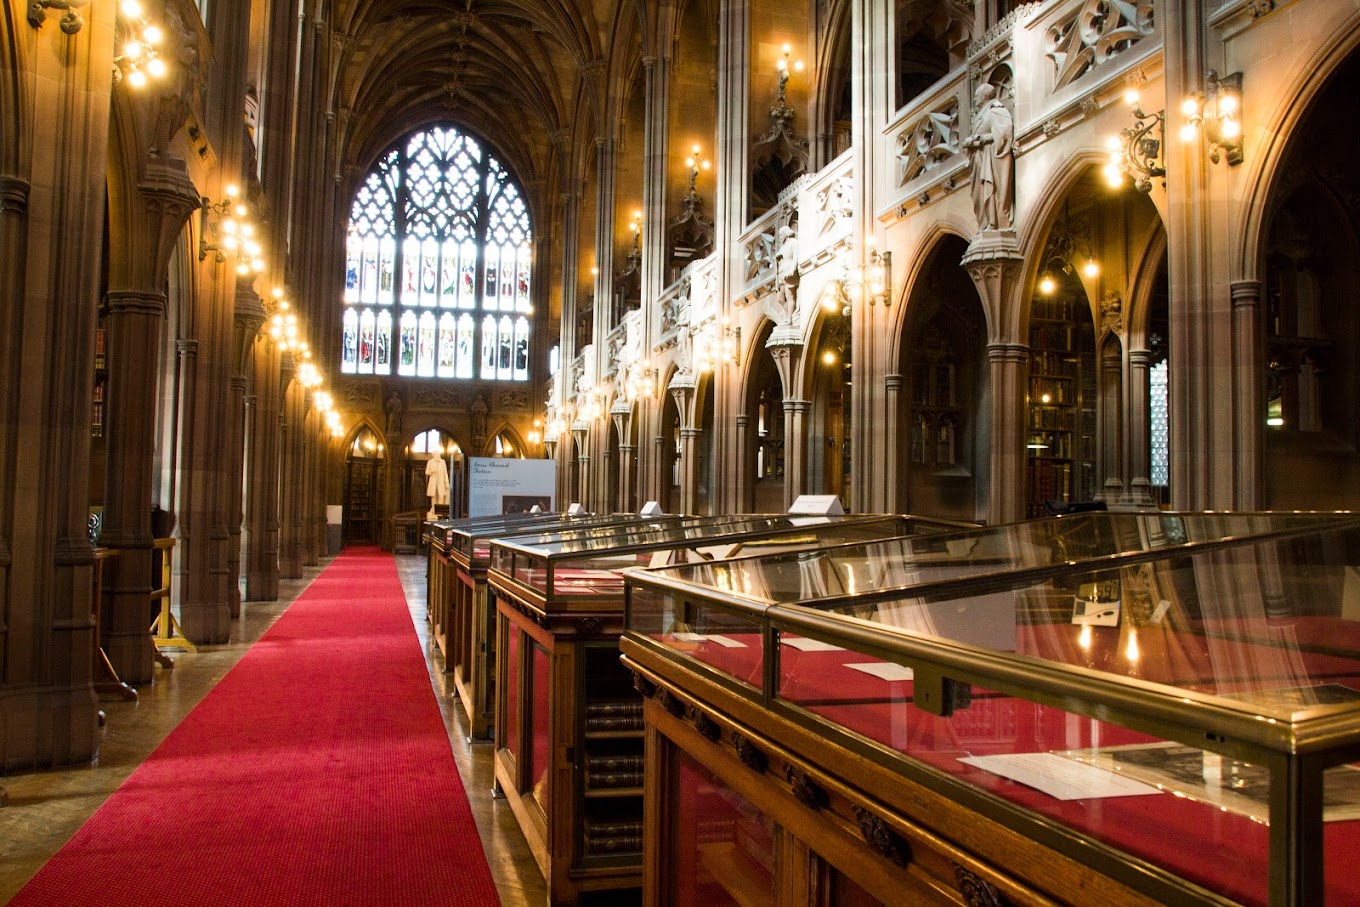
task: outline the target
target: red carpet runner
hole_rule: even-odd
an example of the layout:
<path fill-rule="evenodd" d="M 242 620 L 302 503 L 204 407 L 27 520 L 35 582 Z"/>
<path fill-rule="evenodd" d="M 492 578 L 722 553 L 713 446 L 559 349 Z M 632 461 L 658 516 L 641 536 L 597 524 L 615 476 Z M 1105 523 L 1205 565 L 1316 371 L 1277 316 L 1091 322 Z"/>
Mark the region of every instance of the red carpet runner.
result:
<path fill-rule="evenodd" d="M 392 558 L 375 550 L 351 549 L 335 560 L 234 668 L 14 899 L 12 905 L 365 905 L 496 905 L 497 898 Z"/>

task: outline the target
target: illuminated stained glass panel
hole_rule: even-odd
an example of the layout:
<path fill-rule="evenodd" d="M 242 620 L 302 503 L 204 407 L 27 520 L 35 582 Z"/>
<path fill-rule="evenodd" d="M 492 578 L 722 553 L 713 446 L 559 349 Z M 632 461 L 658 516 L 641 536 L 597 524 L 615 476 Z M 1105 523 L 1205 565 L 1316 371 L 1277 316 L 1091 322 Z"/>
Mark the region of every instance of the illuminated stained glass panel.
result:
<path fill-rule="evenodd" d="M 528 209 L 519 187 L 500 163 L 486 154 L 478 141 L 454 128 L 435 127 L 411 135 L 387 152 L 365 177 L 354 197 L 346 246 L 343 300 L 349 307 L 342 317 L 342 371 L 357 374 L 528 381 L 532 307 L 532 237 Z"/>
<path fill-rule="evenodd" d="M 1154 487 L 1169 487 L 1169 420 L 1168 397 L 1168 362 L 1164 360 L 1150 368 L 1149 388 L 1150 454 L 1150 482 Z"/>
<path fill-rule="evenodd" d="M 358 325 L 358 313 L 352 308 L 347 308 L 344 314 L 343 321 L 341 372 L 348 374 L 357 373 Z"/>

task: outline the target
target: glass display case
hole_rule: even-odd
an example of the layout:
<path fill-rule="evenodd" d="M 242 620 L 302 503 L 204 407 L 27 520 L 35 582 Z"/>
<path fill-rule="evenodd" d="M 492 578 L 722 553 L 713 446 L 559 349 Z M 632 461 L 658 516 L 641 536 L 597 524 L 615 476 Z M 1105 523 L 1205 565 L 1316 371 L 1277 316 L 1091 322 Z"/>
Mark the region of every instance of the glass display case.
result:
<path fill-rule="evenodd" d="M 573 903 L 586 891 L 637 887 L 640 883 L 643 776 L 642 702 L 619 658 L 618 639 L 622 628 L 623 570 L 629 567 L 711 560 L 744 552 L 789 550 L 899 535 L 940 524 L 897 516 L 801 517 L 742 515 L 680 519 L 664 527 L 613 526 L 493 541 L 487 583 L 496 601 L 498 629 L 498 691 L 495 725 L 497 786 L 508 800 L 548 882 L 551 903 Z M 508 653 L 544 652 L 548 665 L 508 659 Z"/>
<path fill-rule="evenodd" d="M 648 776 L 673 780 L 679 760 L 695 760 L 759 803 L 781 830 L 817 852 L 825 878 L 840 878 L 889 903 L 924 885 L 950 890 L 970 904 L 1049 899 L 1065 903 L 1179 903 L 1281 905 L 1360 903 L 1360 879 L 1349 870 L 1360 841 L 1360 712 L 1360 521 L 1351 515 L 1084 514 L 967 532 L 630 573 L 623 659 L 647 692 Z M 656 903 L 671 903 L 673 847 L 688 834 L 676 789 L 662 781 L 649 800 L 647 833 L 662 842 L 646 883 Z M 858 850 L 844 847 L 847 828 L 859 831 Z"/>
<path fill-rule="evenodd" d="M 441 539 L 441 561 L 447 564 L 446 576 L 437 581 L 431 576 L 431 593 L 438 585 L 441 595 L 430 597 L 432 637 L 445 658 L 445 670 L 452 675 L 459 699 L 468 718 L 469 739 L 476 740 L 488 738 L 494 715 L 495 645 L 494 603 L 487 592 L 486 578 L 491 541 L 551 531 L 577 531 L 608 526 L 629 525 L 660 527 L 680 517 L 668 516 L 643 517 L 631 514 L 602 515 L 554 513 L 487 518 L 463 521 L 444 530 Z"/>

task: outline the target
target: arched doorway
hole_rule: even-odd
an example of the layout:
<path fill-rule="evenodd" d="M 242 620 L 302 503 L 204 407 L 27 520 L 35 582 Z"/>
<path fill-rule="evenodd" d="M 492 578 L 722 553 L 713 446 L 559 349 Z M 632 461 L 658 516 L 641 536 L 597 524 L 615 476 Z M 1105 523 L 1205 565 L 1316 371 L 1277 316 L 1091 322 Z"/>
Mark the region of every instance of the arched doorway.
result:
<path fill-rule="evenodd" d="M 809 402 L 807 444 L 807 494 L 838 495 L 848 511 L 851 505 L 851 396 L 853 367 L 849 316 L 838 308 L 831 310 L 824 308 L 811 355 L 804 370 Z"/>
<path fill-rule="evenodd" d="M 899 473 L 899 497 L 903 509 L 914 513 L 969 520 L 985 515 L 988 496 L 988 451 L 986 320 L 974 285 L 960 262 L 967 248 L 963 239 L 950 236 L 934 245 L 910 294 L 899 356 L 905 385 L 901 400 L 899 449 L 906 465 Z"/>
<path fill-rule="evenodd" d="M 746 486 L 749 490 L 748 507 L 753 513 L 781 513 L 785 508 L 785 426 L 783 385 L 774 357 L 764 346 L 769 333 L 766 329 L 753 346 L 755 360 L 750 371 L 746 391 L 745 410 L 748 416 L 747 451 L 748 476 Z"/>
<path fill-rule="evenodd" d="M 1267 508 L 1348 509 L 1360 504 L 1360 368 L 1360 233 L 1356 209 L 1345 201 L 1360 197 L 1360 180 L 1353 163 L 1353 140 L 1336 125 L 1360 114 L 1354 87 L 1360 79 L 1360 55 L 1354 54 L 1331 77 L 1296 128 L 1272 186 L 1262 252 L 1264 281 L 1265 412 L 1257 415 L 1265 425 L 1264 498 Z"/>
<path fill-rule="evenodd" d="M 659 502 L 663 510 L 672 513 L 677 512 L 681 498 L 681 456 L 682 444 L 679 409 L 673 394 L 666 392 L 663 397 L 661 407 L 660 433 L 657 440 L 659 457 Z"/>
<path fill-rule="evenodd" d="M 465 458 L 461 447 L 453 437 L 439 429 L 432 428 L 417 433 L 407 447 L 401 493 L 400 511 L 416 511 L 427 513 L 432 504 L 429 492 L 432 479 L 430 461 L 437 459 L 441 461 L 448 477 L 448 496 L 446 502 L 433 505 L 438 516 L 462 516 L 465 512 L 465 496 L 463 478 L 465 470 Z"/>
<path fill-rule="evenodd" d="M 718 474 L 715 462 L 715 383 L 710 373 L 702 378 L 696 415 L 699 433 L 694 449 L 697 461 L 694 473 L 696 482 L 694 494 L 695 514 L 712 515 L 716 513 L 717 499 L 715 484 Z"/>
<path fill-rule="evenodd" d="M 342 544 L 378 544 L 381 538 L 383 512 L 383 493 L 385 450 L 380 438 L 366 426 L 356 434 L 347 454 L 342 527 Z"/>

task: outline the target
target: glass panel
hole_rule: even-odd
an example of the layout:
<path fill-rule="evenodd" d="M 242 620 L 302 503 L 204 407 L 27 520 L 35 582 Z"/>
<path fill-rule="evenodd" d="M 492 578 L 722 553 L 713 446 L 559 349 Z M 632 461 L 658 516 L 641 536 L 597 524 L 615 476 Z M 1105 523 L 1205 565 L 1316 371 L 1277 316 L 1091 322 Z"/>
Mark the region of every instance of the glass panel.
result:
<path fill-rule="evenodd" d="M 482 363 L 480 377 L 489 379 L 495 377 L 495 355 L 497 344 L 496 319 L 488 314 L 483 320 L 482 327 Z"/>
<path fill-rule="evenodd" d="M 394 295 L 394 284 L 396 241 L 394 237 L 389 235 L 381 237 L 380 244 L 380 260 L 379 281 L 377 299 L 379 303 L 391 305 Z"/>
<path fill-rule="evenodd" d="M 550 800 L 551 707 L 552 691 L 549 653 L 542 647 L 534 643 L 532 658 L 532 747 L 529 776 L 532 780 L 532 793 L 544 812 L 548 812 Z"/>
<path fill-rule="evenodd" d="M 633 592 L 630 602 L 629 630 L 648 636 L 661 645 L 695 660 L 754 689 L 763 689 L 765 660 L 759 615 L 707 607 L 680 597 L 638 589 Z"/>
<path fill-rule="evenodd" d="M 497 305 L 496 299 L 499 288 L 499 249 L 493 246 L 488 246 L 485 251 L 485 271 L 483 308 L 489 311 L 496 309 Z"/>
<path fill-rule="evenodd" d="M 420 295 L 420 304 L 424 307 L 434 307 L 438 301 L 437 284 L 439 248 L 438 242 L 433 238 L 427 238 L 422 241 L 421 248 Z"/>
<path fill-rule="evenodd" d="M 353 373 L 357 371 L 358 351 L 358 316 L 354 309 L 347 308 L 343 317 L 342 366 L 342 372 Z"/>
<path fill-rule="evenodd" d="M 439 344 L 438 377 L 452 377 L 454 373 L 455 339 L 455 320 L 453 314 L 445 313 L 439 319 Z"/>
<path fill-rule="evenodd" d="M 406 238 L 402 245 L 402 271 L 403 275 L 401 299 L 402 304 L 408 306 L 418 305 L 419 297 L 420 241 L 413 238 Z"/>
<path fill-rule="evenodd" d="M 678 775 L 676 789 L 668 792 L 675 802 L 674 859 L 668 861 L 675 886 L 673 902 L 678 907 L 736 907 L 774 903 L 774 822 L 683 750 L 678 755 Z"/>
<path fill-rule="evenodd" d="M 462 378 L 471 378 L 473 374 L 474 358 L 473 354 L 474 332 L 474 323 L 472 317 L 466 313 L 459 315 L 458 324 L 456 363 L 456 376 Z"/>
<path fill-rule="evenodd" d="M 1150 480 L 1152 485 L 1164 488 L 1169 485 L 1169 454 L 1168 363 L 1163 361 L 1151 367 L 1149 376 L 1150 392 L 1149 406 L 1150 412 L 1151 473 Z"/>
<path fill-rule="evenodd" d="M 362 254 L 362 239 L 358 236 L 351 232 L 347 241 L 346 270 L 344 298 L 344 302 L 356 302 L 359 297 L 359 285 Z"/>
<path fill-rule="evenodd" d="M 441 247 L 440 294 L 440 306 L 446 308 L 451 308 L 455 306 L 457 296 L 458 246 L 453 240 L 446 240 Z"/>
<path fill-rule="evenodd" d="M 512 352 L 514 336 L 513 324 L 509 316 L 504 316 L 499 320 L 498 352 L 496 378 L 500 380 L 510 380 L 513 374 L 512 363 Z"/>
<path fill-rule="evenodd" d="M 1319 525 L 1319 520 L 1341 525 L 1354 522 L 1355 517 L 1296 514 L 1151 514 L 1086 513 L 959 532 L 936 533 L 829 549 L 812 553 L 741 559 L 667 569 L 665 575 L 758 602 L 817 602 L 819 607 L 834 607 L 839 599 L 892 596 L 892 590 L 999 574 L 1004 572 L 1157 551 L 1171 551 L 1218 543 L 1226 539 L 1282 533 L 1297 534 Z"/>
<path fill-rule="evenodd" d="M 416 316 L 409 311 L 402 314 L 401 319 L 401 344 L 398 370 L 400 375 L 414 375 L 416 370 L 417 324 Z"/>
<path fill-rule="evenodd" d="M 519 699 L 520 677 L 520 657 L 522 632 L 512 623 L 502 617 L 500 626 L 507 639 L 505 706 L 506 705 L 504 738 L 506 747 L 518 762 L 523 758 L 520 749 L 520 704 Z"/>
<path fill-rule="evenodd" d="M 373 374 L 373 369 L 375 338 L 375 317 L 372 309 L 365 309 L 360 316 L 358 370 L 362 374 Z"/>
<path fill-rule="evenodd" d="M 434 372 L 434 366 L 436 354 L 436 334 L 435 319 L 433 313 L 425 312 L 420 316 L 419 325 L 419 339 L 417 355 L 417 374 L 424 376 L 432 376 Z"/>
<path fill-rule="evenodd" d="M 527 312 L 531 309 L 530 294 L 530 252 L 528 248 L 521 246 L 518 251 L 518 264 L 516 294 L 516 311 Z"/>
<path fill-rule="evenodd" d="M 458 306 L 463 309 L 475 309 L 475 279 L 477 250 L 475 245 L 469 240 L 460 245 L 460 272 L 458 298 Z"/>
<path fill-rule="evenodd" d="M 389 375 L 391 371 L 392 315 L 389 310 L 383 310 L 378 313 L 377 319 L 375 372 L 381 375 Z"/>
<path fill-rule="evenodd" d="M 360 301 L 367 303 L 373 303 L 377 301 L 378 238 L 368 235 L 363 241 L 361 282 L 360 291 Z"/>
<path fill-rule="evenodd" d="M 512 311 L 515 306 L 516 293 L 515 282 L 516 276 L 515 249 L 511 247 L 504 247 L 501 252 L 500 285 L 498 296 L 498 308 L 503 311 Z"/>
<path fill-rule="evenodd" d="M 522 316 L 515 323 L 514 380 L 528 380 L 528 360 L 529 324 L 528 319 Z"/>

